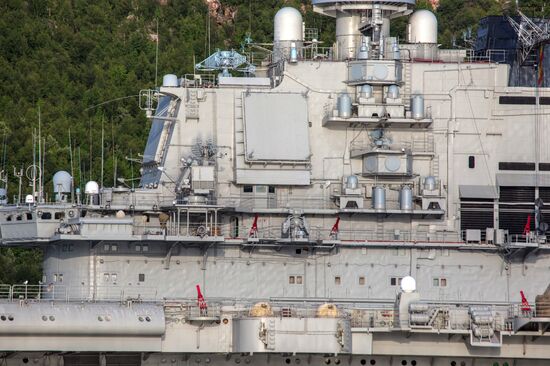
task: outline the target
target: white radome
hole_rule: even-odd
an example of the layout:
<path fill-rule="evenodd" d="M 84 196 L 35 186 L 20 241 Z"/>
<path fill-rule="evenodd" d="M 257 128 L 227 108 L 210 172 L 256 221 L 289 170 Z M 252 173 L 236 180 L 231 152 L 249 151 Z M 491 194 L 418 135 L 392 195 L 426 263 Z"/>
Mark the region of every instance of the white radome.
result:
<path fill-rule="evenodd" d="M 410 276 L 407 276 L 403 278 L 401 282 L 401 288 L 403 292 L 407 293 L 411 293 L 415 291 L 416 291 L 416 282 L 414 278 Z"/>
<path fill-rule="evenodd" d="M 408 42 L 411 43 L 437 44 L 438 21 L 435 15 L 431 11 L 422 9 L 424 10 L 418 10 L 412 14 L 413 15 L 409 18 L 408 29 Z"/>
<path fill-rule="evenodd" d="M 301 13 L 297 9 L 290 7 L 284 7 L 277 12 L 274 19 L 274 42 L 287 41 L 303 41 L 303 19 Z"/>
<path fill-rule="evenodd" d="M 93 181 L 90 181 L 86 183 L 85 188 L 85 194 L 99 194 L 99 185 L 97 182 Z"/>

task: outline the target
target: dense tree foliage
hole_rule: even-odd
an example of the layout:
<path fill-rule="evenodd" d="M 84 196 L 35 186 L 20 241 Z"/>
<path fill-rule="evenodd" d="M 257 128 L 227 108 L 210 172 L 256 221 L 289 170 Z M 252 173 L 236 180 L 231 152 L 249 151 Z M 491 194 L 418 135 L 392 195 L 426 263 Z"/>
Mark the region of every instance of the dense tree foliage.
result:
<path fill-rule="evenodd" d="M 139 108 L 137 95 L 140 89 L 156 87 L 156 51 L 157 27 L 159 40 L 158 75 L 173 73 L 180 75 L 194 71 L 192 66 L 218 47 L 239 49 L 244 39 L 249 36 L 256 42 L 269 42 L 272 37 L 272 20 L 276 11 L 283 6 L 294 6 L 302 11 L 308 27 L 319 28 L 321 41 L 328 47 L 333 43 L 334 20 L 314 14 L 309 0 L 221 0 L 220 17 L 210 16 L 205 0 L 3 0 L 0 5 L 0 141 L 5 141 L 0 158 L 1 166 L 9 175 L 9 196 L 13 197 L 18 181 L 12 174 L 14 168 L 28 167 L 33 162 L 33 133 L 38 127 L 38 110 L 41 114 L 43 142 L 45 146 L 45 186 L 51 192 L 51 177 L 55 171 L 63 169 L 73 172 L 76 186 L 82 187 L 89 179 L 100 180 L 103 161 L 105 185 L 116 184 L 116 177 L 132 178 L 139 175 L 139 166 L 126 157 L 136 158 L 144 149 L 149 123 Z M 511 1 L 483 0 L 441 0 L 437 14 L 440 22 L 441 44 L 449 46 L 483 16 L 508 11 Z M 4 249 L 0 254 L 0 282 L 16 282 L 26 279 L 38 281 L 40 254 L 19 249 Z M 528 15 L 544 16 L 550 12 L 543 0 L 521 1 L 524 10 Z M 398 19 L 393 25 L 393 33 L 404 37 L 405 22 Z M 24 193 L 30 193 L 29 181 L 24 180 Z M 426 0 L 418 0 L 420 7 L 430 7 Z M 100 159 L 103 145 L 104 159 Z"/>

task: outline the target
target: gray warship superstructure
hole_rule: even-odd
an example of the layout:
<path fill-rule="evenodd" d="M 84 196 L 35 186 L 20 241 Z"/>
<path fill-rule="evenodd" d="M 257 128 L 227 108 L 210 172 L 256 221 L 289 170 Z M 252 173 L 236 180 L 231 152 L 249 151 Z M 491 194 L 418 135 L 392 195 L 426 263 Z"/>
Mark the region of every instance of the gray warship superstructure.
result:
<path fill-rule="evenodd" d="M 0 285 L 0 358 L 4 364 L 75 365 L 392 365 L 475 366 L 547 365 L 550 360 L 550 258 L 544 202 L 550 201 L 549 90 L 535 86 L 510 87 L 510 65 L 494 60 L 501 50 L 471 52 L 463 49 L 443 50 L 437 44 L 437 18 L 427 10 L 414 11 L 415 0 L 312 0 L 315 11 L 336 18 L 336 43 L 330 49 L 319 43 L 314 31 L 303 26 L 301 13 L 285 7 L 276 14 L 273 48 L 260 63 L 235 51 L 219 51 L 196 66 L 203 72 L 185 76 L 166 75 L 159 90 L 141 90 L 141 105 L 153 121 L 143 157 L 139 188 L 106 188 L 89 181 L 82 196 L 74 190 L 71 175 L 59 171 L 54 178 L 55 202 L 46 202 L 41 187 L 23 203 L 3 206 L 0 211 L 2 246 L 39 247 L 44 250 L 44 275 L 40 284 Z M 389 36 L 390 19 L 410 15 L 407 43 Z"/>

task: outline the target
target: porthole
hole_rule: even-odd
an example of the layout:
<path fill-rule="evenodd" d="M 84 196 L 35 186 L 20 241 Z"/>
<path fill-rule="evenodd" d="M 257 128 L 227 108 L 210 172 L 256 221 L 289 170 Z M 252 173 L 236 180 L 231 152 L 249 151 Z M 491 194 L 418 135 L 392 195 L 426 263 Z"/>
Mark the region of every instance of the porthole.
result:
<path fill-rule="evenodd" d="M 22 362 L 26 364 L 29 362 L 29 359 L 26 357 L 22 359 Z"/>
<path fill-rule="evenodd" d="M 49 316 L 49 320 L 51 321 L 55 321 L 55 316 L 51 315 L 53 316 Z"/>
<path fill-rule="evenodd" d="M 406 366 L 407 365 L 407 361 L 406 360 L 402 360 L 401 363 L 401 365 Z"/>
<path fill-rule="evenodd" d="M 361 365 L 366 365 L 366 360 L 365 359 L 361 359 L 360 362 Z"/>
<path fill-rule="evenodd" d="M 106 315 L 108 316 L 105 316 L 105 320 L 107 321 L 111 321 L 112 317 L 110 315 Z"/>
<path fill-rule="evenodd" d="M 98 321 L 102 322 L 104 319 L 102 316 L 98 316 Z"/>
<path fill-rule="evenodd" d="M 11 314 L 9 317 L 8 315 L 8 320 L 11 321 L 15 320 L 14 319 L 14 318 Z"/>
<path fill-rule="evenodd" d="M 139 315 L 138 320 L 141 322 L 145 321 L 144 320 L 144 318 L 140 316 Z"/>
<path fill-rule="evenodd" d="M 240 364 L 241 360 L 238 358 L 236 358 L 235 361 L 236 364 Z"/>
<path fill-rule="evenodd" d="M 290 358 L 286 358 L 285 361 L 286 364 L 290 364 L 291 362 Z"/>
<path fill-rule="evenodd" d="M 371 365 L 375 365 L 376 364 L 376 360 L 372 359 L 371 358 L 370 363 Z"/>
<path fill-rule="evenodd" d="M 45 315 L 43 315 L 42 318 L 43 321 L 47 321 L 48 319 L 49 318 Z"/>
<path fill-rule="evenodd" d="M 146 317 L 145 318 L 145 319 L 147 322 L 151 322 L 151 318 L 148 316 Z"/>
<path fill-rule="evenodd" d="M 1 315 L 0 318 L 2 321 L 6 321 L 6 316 L 5 315 Z"/>
<path fill-rule="evenodd" d="M 329 365 L 331 362 L 332 361 L 328 358 L 326 358 L 324 362 L 325 362 L 326 365 Z"/>
<path fill-rule="evenodd" d="M 339 365 L 341 363 L 340 359 L 335 359 L 334 363 L 337 365 Z"/>
<path fill-rule="evenodd" d="M 449 364 L 452 366 L 456 366 L 457 365 L 456 361 L 453 361 Z"/>
<path fill-rule="evenodd" d="M 297 358 L 296 357 L 295 362 L 296 364 L 300 364 L 301 363 L 301 359 Z"/>
<path fill-rule="evenodd" d="M 411 363 L 412 366 L 416 366 L 417 365 L 417 361 L 416 360 L 412 360 Z"/>

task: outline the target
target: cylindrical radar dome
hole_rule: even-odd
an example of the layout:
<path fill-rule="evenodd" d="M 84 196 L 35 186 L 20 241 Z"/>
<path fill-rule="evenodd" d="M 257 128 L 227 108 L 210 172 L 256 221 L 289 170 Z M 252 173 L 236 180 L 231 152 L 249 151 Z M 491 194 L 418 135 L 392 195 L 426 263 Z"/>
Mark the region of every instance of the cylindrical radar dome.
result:
<path fill-rule="evenodd" d="M 303 41 L 303 21 L 301 13 L 297 9 L 290 7 L 284 7 L 277 12 L 274 19 L 274 42 L 287 41 Z"/>
<path fill-rule="evenodd" d="M 430 10 L 419 10 L 414 12 L 409 19 L 408 28 L 408 43 L 418 43 L 437 44 L 438 30 L 438 22 L 436 16 Z"/>

